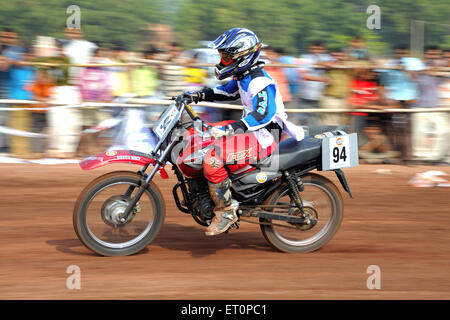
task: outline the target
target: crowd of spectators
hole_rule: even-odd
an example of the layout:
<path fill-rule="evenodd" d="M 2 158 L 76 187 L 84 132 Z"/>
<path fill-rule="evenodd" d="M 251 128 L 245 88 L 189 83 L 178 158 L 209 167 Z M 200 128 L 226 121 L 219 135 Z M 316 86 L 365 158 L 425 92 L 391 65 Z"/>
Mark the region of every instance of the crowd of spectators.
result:
<path fill-rule="evenodd" d="M 290 115 L 296 122 L 308 127 L 320 125 L 347 126 L 351 132 L 359 132 L 359 156 L 367 161 L 412 163 L 427 160 L 438 162 L 450 162 L 450 112 L 440 112 L 439 108 L 450 107 L 450 50 L 443 50 L 436 46 L 426 46 L 423 59 L 411 56 L 406 44 L 395 46 L 394 58 L 386 59 L 372 57 L 360 38 L 356 37 L 349 42 L 348 47 L 327 49 L 321 41 L 316 41 L 309 46 L 306 53 L 298 57 L 286 56 L 281 49 L 271 48 L 268 57 L 270 62 L 298 64 L 299 68 L 276 68 L 275 77 L 280 78 L 279 70 L 284 76 L 284 80 L 277 80 L 283 87 L 287 81 L 289 93 L 285 102 L 286 107 L 300 111 Z M 408 112 L 415 108 L 433 108 L 433 112 Z M 301 110 L 312 108 L 330 112 L 301 113 Z M 358 109 L 372 110 L 377 112 L 351 112 Z M 382 110 L 399 109 L 394 113 Z"/>
<path fill-rule="evenodd" d="M 72 157 L 79 152 L 80 132 L 97 125 L 105 119 L 119 116 L 121 108 L 71 108 L 70 105 L 86 102 L 119 102 L 125 97 L 139 97 L 149 99 L 168 99 L 186 90 L 197 90 L 212 82 L 207 68 L 194 65 L 199 62 L 198 55 L 186 56 L 179 44 L 174 43 L 163 51 L 148 44 L 141 53 L 129 52 L 119 42 L 111 48 L 86 40 L 80 29 L 65 29 L 64 40 L 39 36 L 32 46 L 25 46 L 16 31 L 4 28 L 0 35 L 0 99 L 34 100 L 39 102 L 31 112 L 26 110 L 6 111 L 5 107 L 22 109 L 24 104 L 3 104 L 0 113 L 0 127 L 35 133 L 48 134 L 49 139 L 33 138 L 24 134 L 10 134 L 0 131 L 0 152 L 20 156 L 42 154 L 58 157 Z M 405 162 L 417 159 L 449 161 L 449 112 L 410 113 L 406 112 L 387 113 L 353 112 L 354 108 L 378 110 L 397 108 L 401 109 L 442 107 L 450 105 L 450 79 L 445 68 L 450 67 L 450 51 L 434 46 L 426 47 L 423 60 L 411 56 L 405 45 L 396 46 L 393 59 L 375 59 L 366 48 L 362 39 L 354 36 L 345 48 L 328 48 L 320 41 L 312 42 L 303 55 L 288 56 L 283 49 L 269 46 L 263 49 L 263 57 L 269 64 L 265 69 L 276 81 L 282 95 L 286 108 L 299 110 L 289 115 L 294 122 L 309 127 L 320 125 L 347 126 L 349 130 L 360 133 L 360 158 L 400 159 Z M 240 116 L 227 110 L 199 108 L 205 118 L 211 121 Z M 156 107 L 149 107 L 145 114 L 147 122 L 152 122 L 161 110 Z M 163 62 L 131 66 L 125 63 L 142 60 Z M 330 112 L 304 113 L 301 109 L 329 109 Z M 103 64 L 95 67 L 68 66 L 68 64 Z M 292 64 L 298 67 L 281 67 L 276 64 Z M 55 105 L 66 105 L 66 108 L 51 108 Z"/>

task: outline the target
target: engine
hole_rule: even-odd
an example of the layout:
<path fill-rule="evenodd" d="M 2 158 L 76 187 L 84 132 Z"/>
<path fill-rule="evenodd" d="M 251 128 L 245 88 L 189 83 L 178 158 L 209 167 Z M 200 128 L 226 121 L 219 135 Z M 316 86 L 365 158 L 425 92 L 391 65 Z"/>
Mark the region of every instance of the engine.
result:
<path fill-rule="evenodd" d="M 212 219 L 214 215 L 213 210 L 215 206 L 214 202 L 213 202 L 209 193 L 208 183 L 205 178 L 197 178 L 195 179 L 188 179 L 187 183 L 192 201 L 192 207 L 195 213 L 199 218 L 205 222 Z"/>

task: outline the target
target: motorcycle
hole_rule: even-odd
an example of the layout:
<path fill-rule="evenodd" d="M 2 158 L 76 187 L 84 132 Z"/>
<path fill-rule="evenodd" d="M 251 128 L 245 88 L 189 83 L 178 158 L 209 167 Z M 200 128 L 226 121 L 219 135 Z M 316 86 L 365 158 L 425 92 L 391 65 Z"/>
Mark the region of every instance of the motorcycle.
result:
<path fill-rule="evenodd" d="M 165 205 L 162 193 L 153 179 L 158 172 L 162 179 L 169 178 L 164 166 L 170 165 L 178 181 L 173 188 L 172 193 L 177 208 L 183 213 L 191 215 L 196 222 L 203 226 L 209 226 L 213 217 L 214 203 L 210 196 L 207 182 L 202 173 L 202 158 L 215 140 L 210 136 L 211 126 L 198 117 L 190 105 L 190 100 L 179 95 L 160 116 L 152 130 L 159 141 L 150 153 L 127 150 L 113 150 L 89 157 L 80 162 L 82 170 L 90 170 L 113 163 L 128 163 L 142 165 L 139 171 L 117 171 L 105 174 L 95 179 L 84 188 L 76 202 L 73 214 L 73 226 L 78 237 L 85 246 L 97 254 L 105 256 L 120 256 L 136 254 L 153 241 L 162 227 L 165 215 Z M 334 171 L 345 191 L 352 197 L 351 192 L 342 168 L 358 165 L 358 150 L 356 133 L 348 134 L 344 131 L 337 130 L 307 137 L 299 141 L 289 138 L 281 141 L 275 151 L 269 157 L 249 165 L 230 175 L 232 195 L 239 219 L 229 230 L 237 230 L 242 222 L 259 224 L 262 234 L 272 247 L 283 252 L 311 252 L 323 247 L 336 233 L 343 218 L 343 198 L 336 185 L 326 177 L 310 171 Z"/>

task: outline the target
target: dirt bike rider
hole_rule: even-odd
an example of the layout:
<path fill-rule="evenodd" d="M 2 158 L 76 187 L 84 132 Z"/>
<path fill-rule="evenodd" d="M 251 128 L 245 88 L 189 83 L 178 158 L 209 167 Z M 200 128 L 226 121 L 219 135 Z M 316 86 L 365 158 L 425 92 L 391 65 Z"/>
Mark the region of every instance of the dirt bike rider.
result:
<path fill-rule="evenodd" d="M 193 102 L 208 101 L 224 101 L 235 100 L 240 98 L 244 106 L 242 119 L 235 121 L 226 121 L 212 124 L 211 134 L 216 140 L 213 148 L 208 149 L 203 161 L 203 173 L 208 182 L 210 194 L 215 204 L 214 217 L 204 234 L 208 235 L 216 235 L 224 232 L 239 219 L 236 214 L 237 207 L 231 197 L 231 181 L 228 173 L 237 173 L 244 170 L 252 160 L 259 161 L 270 155 L 276 148 L 283 131 L 287 132 L 297 140 L 301 140 L 304 136 L 303 129 L 288 122 L 281 96 L 274 81 L 270 77 L 263 68 L 264 63 L 259 61 L 261 49 L 261 43 L 256 35 L 252 31 L 242 28 L 235 28 L 227 31 L 215 40 L 209 47 L 218 50 L 221 58 L 215 69 L 216 77 L 220 80 L 233 77 L 231 81 L 225 85 L 214 88 L 206 88 L 197 92 L 185 92 L 184 96 L 190 98 Z"/>

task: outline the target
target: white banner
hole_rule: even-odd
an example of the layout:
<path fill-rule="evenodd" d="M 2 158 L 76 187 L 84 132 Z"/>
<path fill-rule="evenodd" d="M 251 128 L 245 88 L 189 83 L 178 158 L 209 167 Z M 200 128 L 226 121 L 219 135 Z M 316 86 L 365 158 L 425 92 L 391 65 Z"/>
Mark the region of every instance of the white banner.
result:
<path fill-rule="evenodd" d="M 9 128 L 10 127 L 0 126 L 0 133 L 11 135 L 26 137 L 35 138 L 47 138 L 53 135 L 46 134 L 29 132 L 21 130 Z M 119 124 L 123 119 L 117 118 L 111 118 L 104 120 L 96 126 L 88 129 L 86 129 L 79 134 L 75 135 L 81 135 L 85 133 L 93 133 L 109 129 Z M 76 136 L 72 134 L 73 135 L 58 135 L 61 136 Z"/>
<path fill-rule="evenodd" d="M 0 163 L 13 163 L 34 164 L 42 164 L 46 165 L 65 164 L 76 164 L 80 162 L 79 160 L 73 159 L 63 159 L 49 158 L 39 159 L 29 160 L 18 158 L 8 157 L 4 156 L 0 156 Z"/>

